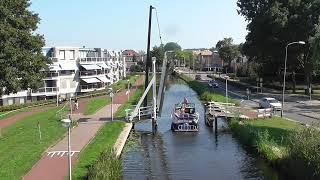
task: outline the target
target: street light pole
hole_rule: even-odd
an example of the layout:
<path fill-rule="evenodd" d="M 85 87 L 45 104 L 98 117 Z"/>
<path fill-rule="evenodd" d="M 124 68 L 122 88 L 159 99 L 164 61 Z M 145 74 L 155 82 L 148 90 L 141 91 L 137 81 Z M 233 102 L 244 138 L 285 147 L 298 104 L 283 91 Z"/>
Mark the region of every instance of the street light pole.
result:
<path fill-rule="evenodd" d="M 282 117 L 283 117 L 284 105 L 284 101 L 285 85 L 286 77 L 287 61 L 288 51 L 288 47 L 293 44 L 302 44 L 302 45 L 306 43 L 303 41 L 298 41 L 296 42 L 292 42 L 286 45 L 285 56 L 285 63 L 284 70 L 283 83 L 282 98 L 281 116 Z"/>
<path fill-rule="evenodd" d="M 71 165 L 72 167 L 71 160 L 71 119 L 70 114 L 68 119 L 63 119 L 61 120 L 62 124 L 65 128 L 68 128 L 68 160 L 69 176 L 69 180 L 73 179 L 72 178 L 72 172 Z"/>
<path fill-rule="evenodd" d="M 113 89 L 112 88 L 108 88 L 111 92 L 110 91 L 111 103 L 111 121 L 113 121 L 113 98 L 114 94 L 113 93 Z"/>
<path fill-rule="evenodd" d="M 129 84 L 130 86 L 130 80 L 128 78 L 127 83 L 128 81 L 128 85 L 127 89 L 128 87 L 127 92 L 127 96 L 129 102 L 130 93 L 130 89 Z"/>

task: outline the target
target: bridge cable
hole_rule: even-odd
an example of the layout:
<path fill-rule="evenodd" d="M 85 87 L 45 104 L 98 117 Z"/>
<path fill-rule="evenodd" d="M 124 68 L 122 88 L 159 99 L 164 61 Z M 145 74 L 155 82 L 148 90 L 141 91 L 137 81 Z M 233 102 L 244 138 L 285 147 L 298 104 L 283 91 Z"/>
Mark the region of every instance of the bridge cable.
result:
<path fill-rule="evenodd" d="M 161 34 L 159 21 L 158 16 L 158 12 L 156 8 L 155 7 L 156 15 L 157 23 L 158 27 L 159 37 L 161 44 L 164 44 L 162 42 L 162 38 Z"/>

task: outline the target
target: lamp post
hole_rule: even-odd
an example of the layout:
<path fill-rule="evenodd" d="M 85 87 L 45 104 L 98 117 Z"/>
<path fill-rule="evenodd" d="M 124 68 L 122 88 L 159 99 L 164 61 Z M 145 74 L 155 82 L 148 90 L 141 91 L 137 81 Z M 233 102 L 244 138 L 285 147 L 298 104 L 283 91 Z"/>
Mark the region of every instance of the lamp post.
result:
<path fill-rule="evenodd" d="M 225 91 L 226 97 L 226 102 L 228 107 L 228 88 L 227 84 L 229 76 L 225 76 L 226 83 L 225 81 L 226 87 L 226 93 Z"/>
<path fill-rule="evenodd" d="M 70 138 L 71 130 L 71 122 L 70 117 L 69 115 L 69 119 L 63 119 L 61 120 L 63 127 L 68 128 L 68 158 L 69 174 L 69 180 L 73 179 L 72 178 L 71 167 L 71 136 Z"/>
<path fill-rule="evenodd" d="M 130 83 L 130 80 L 129 79 L 127 80 L 128 84 L 128 85 L 127 89 L 128 87 L 127 92 L 128 101 L 129 101 L 130 93 L 130 85 L 129 87 Z"/>
<path fill-rule="evenodd" d="M 111 103 L 111 121 L 113 121 L 113 95 L 114 97 L 113 89 L 112 88 L 108 88 L 111 92 L 110 91 Z"/>
<path fill-rule="evenodd" d="M 292 42 L 286 45 L 285 52 L 286 50 L 285 59 L 285 65 L 284 70 L 283 83 L 282 98 L 282 104 L 281 113 L 281 117 L 283 117 L 284 101 L 285 86 L 286 76 L 286 69 L 288 50 L 288 46 L 292 45 L 293 44 L 300 44 L 304 45 L 306 43 L 303 41 L 299 41 L 295 42 Z"/>

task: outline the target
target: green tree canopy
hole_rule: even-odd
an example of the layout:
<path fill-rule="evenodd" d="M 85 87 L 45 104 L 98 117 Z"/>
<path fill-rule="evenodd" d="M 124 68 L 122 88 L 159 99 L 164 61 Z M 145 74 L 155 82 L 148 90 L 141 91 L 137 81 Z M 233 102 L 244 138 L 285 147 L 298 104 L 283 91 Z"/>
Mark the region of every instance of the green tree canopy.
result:
<path fill-rule="evenodd" d="M 285 1 L 281 0 L 266 1 L 256 0 L 238 0 L 237 4 L 239 8 L 238 12 L 245 17 L 249 23 L 247 27 L 249 32 L 246 38 L 246 42 L 243 46 L 244 53 L 252 60 L 262 64 L 262 72 L 267 73 L 278 74 L 283 67 L 285 54 L 285 48 L 288 43 L 298 41 L 305 41 L 307 44 L 303 46 L 299 45 L 293 45 L 289 47 L 288 62 L 288 68 L 294 71 L 299 68 L 303 69 L 307 78 L 306 79 L 308 82 L 313 68 L 313 61 L 312 59 L 314 51 L 311 40 L 315 36 L 316 28 L 319 24 L 320 8 L 320 0 L 289 0 Z"/>
<path fill-rule="evenodd" d="M 0 3 L 0 78 L 0 95 L 18 92 L 20 90 L 29 88 L 36 89 L 42 85 L 43 73 L 40 73 L 40 70 L 45 68 L 48 61 L 42 54 L 42 48 L 44 45 L 44 37 L 34 33 L 40 20 L 38 15 L 28 10 L 30 4 L 29 0 L 1 0 Z"/>
<path fill-rule="evenodd" d="M 230 66 L 231 61 L 238 57 L 240 55 L 239 46 L 240 45 L 234 45 L 233 43 L 233 39 L 231 38 L 224 38 L 224 39 L 217 42 L 216 47 L 216 48 L 218 51 L 220 58 Z"/>
<path fill-rule="evenodd" d="M 164 56 L 164 52 L 165 53 L 163 45 L 162 44 L 159 46 L 154 46 L 151 52 L 151 56 L 154 57 L 156 57 L 156 65 L 158 65 L 158 66 L 162 64 Z"/>
<path fill-rule="evenodd" d="M 164 49 L 166 51 L 181 51 L 181 46 L 178 44 L 174 42 L 169 42 L 165 44 Z"/>

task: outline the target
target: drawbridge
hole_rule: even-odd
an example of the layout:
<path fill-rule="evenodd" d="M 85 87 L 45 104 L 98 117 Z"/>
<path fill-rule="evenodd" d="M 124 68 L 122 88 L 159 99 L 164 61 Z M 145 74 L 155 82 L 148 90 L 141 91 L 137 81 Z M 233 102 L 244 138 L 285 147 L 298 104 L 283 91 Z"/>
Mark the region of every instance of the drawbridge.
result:
<path fill-rule="evenodd" d="M 152 59 L 152 77 L 138 103 L 130 108 L 126 109 L 126 120 L 129 122 L 134 123 L 139 121 L 148 119 L 152 119 L 152 129 L 154 133 L 157 129 L 157 116 L 161 113 L 163 101 L 164 91 L 168 74 L 168 62 L 167 57 L 168 53 L 170 53 L 173 51 L 167 51 L 164 56 L 163 63 L 162 61 L 161 76 L 159 82 L 158 93 L 157 91 L 157 87 L 156 66 L 156 59 L 154 56 Z M 144 101 L 148 98 L 148 94 L 152 89 L 152 101 L 151 105 L 147 106 L 142 106 Z"/>

